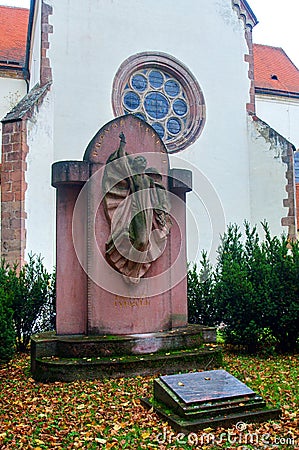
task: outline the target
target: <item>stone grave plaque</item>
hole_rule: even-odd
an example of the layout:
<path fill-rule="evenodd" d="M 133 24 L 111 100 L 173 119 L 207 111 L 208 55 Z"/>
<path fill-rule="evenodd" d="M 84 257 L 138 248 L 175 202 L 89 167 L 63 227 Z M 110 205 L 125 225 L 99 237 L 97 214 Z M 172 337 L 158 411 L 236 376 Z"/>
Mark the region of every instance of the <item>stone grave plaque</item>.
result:
<path fill-rule="evenodd" d="M 231 399 L 246 396 L 248 397 L 256 395 L 253 391 L 243 383 L 227 372 L 223 370 L 214 370 L 202 372 L 164 376 L 159 378 L 187 405 L 192 403 L 207 402 L 211 402 L 219 400 Z"/>
<path fill-rule="evenodd" d="M 209 371 L 162 376 L 154 380 L 154 397 L 152 402 L 147 399 L 142 400 L 147 407 L 154 407 L 155 411 L 174 428 L 180 431 L 195 431 L 206 427 L 229 426 L 240 421 L 251 423 L 279 418 L 281 413 L 280 408 L 268 408 L 262 397 L 232 375 L 224 370 L 213 370 Z"/>

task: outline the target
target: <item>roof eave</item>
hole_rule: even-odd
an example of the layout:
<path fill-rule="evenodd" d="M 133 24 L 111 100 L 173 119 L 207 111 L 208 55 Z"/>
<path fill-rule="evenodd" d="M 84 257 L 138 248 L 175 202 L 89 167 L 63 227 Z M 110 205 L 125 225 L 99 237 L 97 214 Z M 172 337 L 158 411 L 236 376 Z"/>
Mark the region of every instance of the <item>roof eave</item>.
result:
<path fill-rule="evenodd" d="M 299 99 L 299 92 L 294 92 L 284 91 L 273 89 L 263 88 L 259 87 L 255 87 L 255 92 L 256 94 L 267 95 L 272 95 L 282 97 L 290 98 L 294 98 Z"/>
<path fill-rule="evenodd" d="M 247 0 L 232 0 L 232 2 L 233 6 L 238 8 L 240 16 L 243 16 L 245 20 L 246 25 L 251 27 L 252 29 L 256 24 L 257 26 L 258 21 L 256 17 L 248 3 Z"/>

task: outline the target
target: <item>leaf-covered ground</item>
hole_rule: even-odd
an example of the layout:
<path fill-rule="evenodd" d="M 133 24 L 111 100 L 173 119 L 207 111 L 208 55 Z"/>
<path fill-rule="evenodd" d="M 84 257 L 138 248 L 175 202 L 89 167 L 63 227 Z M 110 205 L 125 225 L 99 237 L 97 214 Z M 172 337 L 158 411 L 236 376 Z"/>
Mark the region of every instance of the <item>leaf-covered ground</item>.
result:
<path fill-rule="evenodd" d="M 298 416 L 299 396 L 298 387 L 299 371 L 298 356 L 281 356 L 265 358 L 234 355 L 226 353 L 224 368 L 261 395 L 269 403 L 282 409 L 282 419 L 260 424 L 240 424 L 229 429 L 208 429 L 184 436 L 175 432 L 152 411 L 146 410 L 139 402 L 139 397 L 151 397 L 153 377 L 140 377 L 111 380 L 44 384 L 36 383 L 31 377 L 29 369 L 30 360 L 28 355 L 17 356 L 8 366 L 0 367 L 0 449 L 7 449 L 118 449 L 203 449 L 236 448 L 240 450 L 251 449 L 299 449 L 299 437 Z"/>

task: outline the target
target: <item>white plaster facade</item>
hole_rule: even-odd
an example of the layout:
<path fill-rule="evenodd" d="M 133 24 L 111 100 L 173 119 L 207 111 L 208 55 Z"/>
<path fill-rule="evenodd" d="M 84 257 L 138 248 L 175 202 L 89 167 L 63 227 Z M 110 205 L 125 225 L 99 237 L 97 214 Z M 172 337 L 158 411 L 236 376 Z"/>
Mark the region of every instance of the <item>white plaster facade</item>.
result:
<path fill-rule="evenodd" d="M 26 230 L 27 230 L 26 245 L 27 254 L 30 252 L 42 255 L 45 266 L 52 270 L 55 265 L 55 202 L 54 191 L 51 187 L 51 167 L 53 160 L 53 108 L 52 93 L 48 92 L 42 104 L 39 108 L 35 108 L 33 115 L 28 121 L 27 132 L 27 143 L 30 149 L 27 158 L 27 167 L 26 178 L 27 186 L 25 205 L 25 209 L 27 213 Z"/>
<path fill-rule="evenodd" d="M 23 98 L 27 91 L 26 83 L 23 79 L 0 76 L 0 120 Z M 2 140 L 2 125 L 1 120 L 0 123 L 0 147 Z"/>
<path fill-rule="evenodd" d="M 287 215 L 287 208 L 283 207 L 286 164 L 278 164 L 274 158 L 267 155 L 267 143 L 255 136 L 255 132 L 249 124 L 245 105 L 250 102 L 249 91 L 248 64 L 243 58 L 248 52 L 244 20 L 233 7 L 231 0 L 176 0 L 141 2 L 137 0 L 72 0 L 46 0 L 53 9 L 53 15 L 49 16 L 49 22 L 53 27 L 53 34 L 49 34 L 50 46 L 47 55 L 50 59 L 53 77 L 51 89 L 42 106 L 32 117 L 28 133 L 29 146 L 26 201 L 27 221 L 27 252 L 41 253 L 50 269 L 54 262 L 54 231 L 55 225 L 54 190 L 50 185 L 50 166 L 53 161 L 81 159 L 88 143 L 101 126 L 114 118 L 111 103 L 112 85 L 119 66 L 130 56 L 140 52 L 155 51 L 169 54 L 187 66 L 197 80 L 203 92 L 206 105 L 206 122 L 202 134 L 190 147 L 170 157 L 172 166 L 193 169 L 193 193 L 188 194 L 188 260 L 196 260 L 204 248 L 210 251 L 213 260 L 219 241 L 219 235 L 225 231 L 225 224 L 232 221 L 242 224 L 245 218 L 254 223 L 267 218 L 271 228 L 279 234 L 283 229 L 280 218 Z M 40 3 L 36 2 L 38 14 L 35 19 L 31 68 L 31 87 L 38 81 L 40 25 Z M 272 202 L 266 205 L 259 191 L 263 192 L 267 182 L 270 191 L 276 185 Z M 272 179 L 273 169 L 280 182 Z"/>
<path fill-rule="evenodd" d="M 35 7 L 35 13 L 33 18 L 32 29 L 32 33 L 30 53 L 29 69 L 30 71 L 30 89 L 40 82 L 40 76 L 41 54 L 41 10 L 42 0 L 36 0 Z"/>
<path fill-rule="evenodd" d="M 251 220 L 252 224 L 257 224 L 259 232 L 263 231 L 260 225 L 260 221 L 267 221 L 270 226 L 271 234 L 279 236 L 282 232 L 281 224 L 279 220 L 275 220 L 275 216 L 278 218 L 287 216 L 287 209 L 283 205 L 282 199 L 287 198 L 285 175 L 286 171 L 286 164 L 281 160 L 287 153 L 287 141 L 281 138 L 275 133 L 273 137 L 269 137 L 269 128 L 265 123 L 257 122 L 248 117 L 248 143 L 250 154 L 250 178 L 252 181 L 250 184 L 250 198 Z"/>
<path fill-rule="evenodd" d="M 267 94 L 256 94 L 256 107 L 257 115 L 267 122 L 272 127 L 294 145 L 299 150 L 299 98 L 294 98 L 285 96 L 278 96 Z"/>

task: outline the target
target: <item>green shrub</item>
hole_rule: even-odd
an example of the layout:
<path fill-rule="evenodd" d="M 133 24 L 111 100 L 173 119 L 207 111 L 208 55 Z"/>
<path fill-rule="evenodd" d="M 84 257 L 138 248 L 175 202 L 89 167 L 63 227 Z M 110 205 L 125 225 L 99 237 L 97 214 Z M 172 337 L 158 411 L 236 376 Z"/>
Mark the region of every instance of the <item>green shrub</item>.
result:
<path fill-rule="evenodd" d="M 9 275 L 10 283 L 13 294 L 12 308 L 13 310 L 13 317 L 16 333 L 16 339 L 17 351 L 26 351 L 32 334 L 53 329 L 53 322 L 55 319 L 55 276 L 48 273 L 43 265 L 41 256 L 29 255 L 28 263 L 23 266 L 17 274 L 16 268 L 10 270 Z"/>
<path fill-rule="evenodd" d="M 13 311 L 11 307 L 12 300 L 10 295 L 6 292 L 2 286 L 0 286 L 0 362 L 5 362 L 9 361 L 12 357 L 14 353 L 15 349 L 15 333 L 13 321 Z"/>
<path fill-rule="evenodd" d="M 189 266 L 187 276 L 188 307 L 188 322 L 210 326 L 214 326 L 216 319 L 216 307 L 214 295 L 214 283 L 212 267 L 208 260 L 206 252 L 203 252 L 200 264 L 201 268 L 199 272 L 196 264 Z"/>
<path fill-rule="evenodd" d="M 299 246 L 298 241 L 291 242 L 283 235 L 280 240 L 276 236 L 271 237 L 268 226 L 264 223 L 265 239 L 262 246 L 270 273 L 268 286 L 269 298 L 266 311 L 267 326 L 270 330 L 277 343 L 277 349 L 283 352 L 296 350 L 299 334 Z"/>
<path fill-rule="evenodd" d="M 258 259 L 258 239 L 255 230 L 252 233 L 247 227 L 246 232 L 246 240 L 244 244 L 238 225 L 230 225 L 221 240 L 221 244 L 218 250 L 218 262 L 215 271 L 215 294 L 218 304 L 218 320 L 225 324 L 223 330 L 223 334 L 227 343 L 246 347 L 248 351 L 252 352 L 256 351 L 262 327 L 260 319 L 260 307 L 259 296 L 255 289 L 255 285 L 254 281 L 250 275 L 251 268 L 250 267 L 252 260 Z"/>
<path fill-rule="evenodd" d="M 299 332 L 299 245 L 297 241 L 291 243 L 284 235 L 280 238 L 271 236 L 267 223 L 262 224 L 265 236 L 261 243 L 255 226 L 251 228 L 248 222 L 245 222 L 245 236 L 243 237 L 238 226 L 234 224 L 228 226 L 227 231 L 221 239 L 216 266 L 212 269 L 205 255 L 201 263 L 202 267 L 197 275 L 196 265 L 188 273 L 188 286 L 189 316 L 191 321 L 202 323 L 202 320 L 211 325 L 223 324 L 222 334 L 227 343 L 244 347 L 250 352 L 254 352 L 266 345 L 276 346 L 277 351 L 294 351 L 298 342 Z M 212 321 L 205 315 L 208 311 Z"/>
<path fill-rule="evenodd" d="M 1 298 L 0 313 L 0 329 L 3 320 L 5 324 L 5 317 L 7 317 L 7 332 L 9 336 L 9 343 L 12 339 L 17 351 L 26 351 L 32 334 L 43 331 L 55 329 L 55 273 L 49 274 L 44 267 L 40 256 L 29 255 L 29 261 L 19 271 L 17 266 L 11 267 L 2 260 L 0 271 L 0 294 Z"/>

